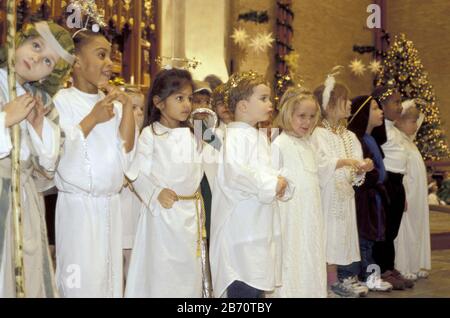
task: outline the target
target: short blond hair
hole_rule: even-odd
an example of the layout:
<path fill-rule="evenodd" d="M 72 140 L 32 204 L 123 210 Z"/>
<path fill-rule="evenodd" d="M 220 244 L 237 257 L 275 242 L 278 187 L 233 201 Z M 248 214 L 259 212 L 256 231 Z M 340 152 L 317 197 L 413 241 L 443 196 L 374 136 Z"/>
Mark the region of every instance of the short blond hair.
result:
<path fill-rule="evenodd" d="M 400 120 L 412 119 L 417 120 L 420 116 L 421 112 L 414 106 L 412 106 L 405 110 L 401 115 Z"/>
<path fill-rule="evenodd" d="M 315 120 L 313 127 L 317 125 L 320 115 L 320 108 L 316 98 L 315 97 L 312 92 L 304 88 L 298 88 L 296 87 L 287 89 L 283 95 L 280 101 L 280 109 L 278 114 L 274 122 L 274 125 L 279 128 L 289 132 L 293 131 L 292 122 L 293 115 L 296 109 L 303 101 L 308 100 L 313 101 L 316 106 L 317 110 Z"/>

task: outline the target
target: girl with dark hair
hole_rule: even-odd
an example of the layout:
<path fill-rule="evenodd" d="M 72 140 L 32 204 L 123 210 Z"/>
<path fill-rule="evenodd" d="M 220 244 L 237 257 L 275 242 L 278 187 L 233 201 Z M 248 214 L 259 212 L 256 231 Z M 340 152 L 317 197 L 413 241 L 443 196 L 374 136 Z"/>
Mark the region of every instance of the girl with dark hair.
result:
<path fill-rule="evenodd" d="M 380 278 L 380 273 L 375 272 L 370 275 L 371 269 L 369 266 L 375 264 L 372 254 L 372 250 L 373 244 L 377 241 L 383 241 L 385 232 L 385 208 L 388 198 L 384 185 L 384 181 L 386 177 L 386 173 L 383 161 L 384 156 L 380 146 L 386 141 L 382 129 L 384 129 L 383 114 L 376 101 L 370 96 L 358 96 L 352 100 L 351 113 L 352 114 L 349 120 L 348 129 L 356 135 L 362 146 L 363 154 L 364 158 L 370 158 L 374 163 L 374 169 L 366 173 L 365 182 L 355 189 L 355 198 L 360 251 L 361 255 L 361 261 L 358 273 L 361 279 L 371 291 L 388 291 L 392 289 L 392 285 L 384 281 Z M 381 127 L 377 134 L 373 134 L 376 127 Z"/>
<path fill-rule="evenodd" d="M 190 74 L 187 70 L 171 69 L 162 71 L 156 76 L 150 91 L 148 101 L 150 112 L 148 125 L 143 131 L 139 139 L 136 157 L 127 173 L 127 177 L 133 181 L 133 187 L 145 205 L 144 211 L 140 216 L 128 274 L 125 297 L 202 297 L 202 241 L 205 237 L 203 202 L 199 187 L 203 174 L 201 153 L 198 146 L 198 141 L 190 129 L 188 120 L 192 111 L 191 98 L 193 90 L 193 82 Z"/>

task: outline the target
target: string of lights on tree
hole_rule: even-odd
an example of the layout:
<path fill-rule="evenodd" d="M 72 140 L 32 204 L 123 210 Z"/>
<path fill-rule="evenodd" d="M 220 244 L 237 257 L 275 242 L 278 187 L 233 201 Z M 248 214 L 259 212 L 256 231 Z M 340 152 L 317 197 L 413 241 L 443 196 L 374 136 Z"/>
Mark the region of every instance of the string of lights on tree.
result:
<path fill-rule="evenodd" d="M 424 123 L 418 132 L 416 140 L 417 146 L 425 160 L 440 160 L 450 158 L 450 153 L 445 134 L 441 127 L 439 110 L 436 104 L 436 99 L 434 89 L 429 80 L 428 75 L 423 66 L 417 50 L 412 41 L 408 40 L 404 34 L 396 36 L 394 42 L 387 52 L 383 62 L 383 68 L 380 70 L 377 85 L 384 85 L 388 84 L 393 85 L 400 91 L 403 100 L 410 99 L 416 99 L 419 110 L 425 115 Z"/>

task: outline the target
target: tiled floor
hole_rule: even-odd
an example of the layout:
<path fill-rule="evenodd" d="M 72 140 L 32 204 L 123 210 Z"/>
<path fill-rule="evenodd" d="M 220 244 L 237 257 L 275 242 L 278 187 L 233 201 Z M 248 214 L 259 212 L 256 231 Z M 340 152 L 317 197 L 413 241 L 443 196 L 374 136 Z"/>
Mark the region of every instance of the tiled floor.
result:
<path fill-rule="evenodd" d="M 450 249 L 446 250 L 436 250 L 432 251 L 432 269 L 429 278 L 417 281 L 414 288 L 403 291 L 394 291 L 387 293 L 369 293 L 369 298 L 431 298 L 429 297 L 438 298 L 450 298 Z M 430 226 L 432 234 L 439 233 L 450 233 L 450 213 L 436 212 L 430 212 Z"/>

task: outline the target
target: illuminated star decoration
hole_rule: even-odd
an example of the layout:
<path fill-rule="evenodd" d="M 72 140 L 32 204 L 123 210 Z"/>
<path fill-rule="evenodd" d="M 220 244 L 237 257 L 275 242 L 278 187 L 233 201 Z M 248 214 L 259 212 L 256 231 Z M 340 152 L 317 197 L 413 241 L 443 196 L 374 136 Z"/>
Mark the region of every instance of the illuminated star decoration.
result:
<path fill-rule="evenodd" d="M 361 60 L 360 60 L 356 58 L 353 60 L 352 60 L 349 66 L 349 69 L 350 67 L 352 73 L 357 76 L 362 76 L 364 73 L 366 68 L 365 67 Z"/>
<path fill-rule="evenodd" d="M 240 28 L 238 29 L 234 29 L 233 35 L 230 37 L 232 38 L 234 43 L 239 46 L 242 47 L 244 47 L 249 36 L 248 35 L 245 29 Z"/>
<path fill-rule="evenodd" d="M 266 33 L 262 34 L 258 34 L 255 38 L 252 39 L 250 44 L 249 46 L 253 49 L 255 53 L 265 52 L 269 47 L 272 47 L 272 42 L 274 42 L 274 38 L 272 37 L 272 33 Z"/>
<path fill-rule="evenodd" d="M 376 60 L 374 60 L 369 64 L 368 68 L 372 74 L 378 74 L 381 69 L 381 62 Z"/>

